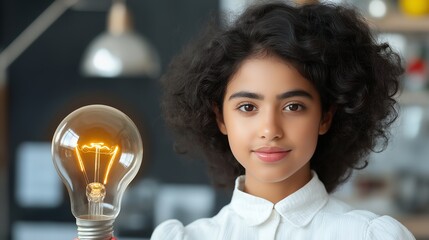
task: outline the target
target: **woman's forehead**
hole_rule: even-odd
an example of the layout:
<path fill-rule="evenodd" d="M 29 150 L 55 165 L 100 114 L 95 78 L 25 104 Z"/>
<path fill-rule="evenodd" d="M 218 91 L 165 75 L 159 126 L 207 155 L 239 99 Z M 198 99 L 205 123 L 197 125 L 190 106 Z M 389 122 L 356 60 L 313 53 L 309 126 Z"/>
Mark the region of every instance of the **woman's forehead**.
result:
<path fill-rule="evenodd" d="M 275 89 L 279 92 L 284 92 L 285 90 L 296 89 L 301 89 L 316 93 L 317 91 L 311 82 L 303 76 L 300 73 L 292 64 L 276 56 L 268 55 L 270 56 L 249 58 L 243 61 L 235 73 L 230 79 L 227 86 L 227 94 L 232 91 L 243 90 L 245 91 L 260 92 L 271 89 L 271 90 Z"/>

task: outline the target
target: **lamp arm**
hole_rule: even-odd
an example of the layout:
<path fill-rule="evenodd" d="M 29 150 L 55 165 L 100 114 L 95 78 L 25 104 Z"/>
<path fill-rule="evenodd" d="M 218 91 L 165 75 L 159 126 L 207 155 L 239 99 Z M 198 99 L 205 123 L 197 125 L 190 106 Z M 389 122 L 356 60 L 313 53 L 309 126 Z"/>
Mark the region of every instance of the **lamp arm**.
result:
<path fill-rule="evenodd" d="M 80 1 L 81 0 L 54 0 L 49 7 L 44 10 L 25 30 L 0 53 L 0 74 L 5 72 L 8 67 L 12 63 L 45 31 L 68 9 Z M 0 85 L 5 83 L 6 79 L 4 75 L 3 77 L 0 77 Z"/>

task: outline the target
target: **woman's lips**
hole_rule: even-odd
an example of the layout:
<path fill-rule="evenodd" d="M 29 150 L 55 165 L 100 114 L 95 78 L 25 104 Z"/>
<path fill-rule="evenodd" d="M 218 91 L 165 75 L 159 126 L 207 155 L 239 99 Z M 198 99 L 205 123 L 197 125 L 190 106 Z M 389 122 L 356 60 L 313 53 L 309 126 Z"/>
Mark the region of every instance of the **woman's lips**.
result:
<path fill-rule="evenodd" d="M 279 161 L 283 159 L 289 154 L 290 150 L 287 150 L 282 148 L 264 147 L 265 148 L 260 148 L 256 150 L 253 151 L 259 159 L 263 161 L 263 162 L 267 162 L 270 163 Z"/>

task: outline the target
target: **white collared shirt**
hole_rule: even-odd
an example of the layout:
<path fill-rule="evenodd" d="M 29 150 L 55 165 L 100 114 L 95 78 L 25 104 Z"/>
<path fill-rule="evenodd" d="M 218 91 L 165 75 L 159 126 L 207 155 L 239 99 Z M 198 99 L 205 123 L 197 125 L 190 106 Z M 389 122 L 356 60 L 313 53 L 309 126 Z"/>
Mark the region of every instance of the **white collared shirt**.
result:
<path fill-rule="evenodd" d="M 237 177 L 236 183 L 231 202 L 227 205 L 214 217 L 198 220 L 184 227 L 178 220 L 169 220 L 159 225 L 152 235 L 151 240 L 223 240 L 227 239 L 240 240 L 253 240 L 308 239 L 321 240 L 325 239 L 352 240 L 376 239 L 385 240 L 395 239 L 402 240 L 415 239 L 409 231 L 396 220 L 388 216 L 379 216 L 368 211 L 354 210 L 344 203 L 328 195 L 322 182 L 318 179 L 317 174 L 313 171 L 313 177 L 304 187 L 275 204 L 262 198 L 256 197 L 244 192 L 244 176 Z"/>

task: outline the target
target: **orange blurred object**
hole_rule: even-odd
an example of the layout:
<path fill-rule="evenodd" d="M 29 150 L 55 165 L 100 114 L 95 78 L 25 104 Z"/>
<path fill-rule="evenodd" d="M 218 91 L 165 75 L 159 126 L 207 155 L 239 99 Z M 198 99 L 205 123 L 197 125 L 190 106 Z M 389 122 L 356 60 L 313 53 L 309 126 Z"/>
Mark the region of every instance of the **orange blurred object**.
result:
<path fill-rule="evenodd" d="M 401 11 L 406 14 L 409 15 L 414 16 L 418 16 L 427 15 L 429 12 L 429 0 L 400 0 L 399 2 Z"/>

